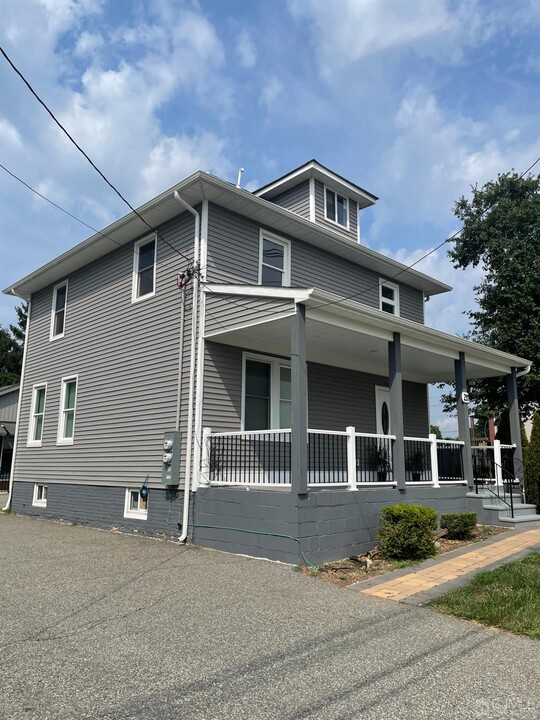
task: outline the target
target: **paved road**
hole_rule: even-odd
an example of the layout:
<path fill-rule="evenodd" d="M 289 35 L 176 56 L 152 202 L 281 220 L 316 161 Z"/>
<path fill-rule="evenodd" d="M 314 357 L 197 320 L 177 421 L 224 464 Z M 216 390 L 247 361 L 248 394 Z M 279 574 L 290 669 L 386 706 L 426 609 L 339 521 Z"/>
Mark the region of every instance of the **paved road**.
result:
<path fill-rule="evenodd" d="M 371 598 L 298 574 L 288 567 L 159 541 L 14 516 L 1 516 L 0 525 L 1 618 L 0 623 L 0 717 L 6 719 L 193 720 L 323 719 L 328 720 L 470 718 L 537 720 L 540 716 L 540 643 L 477 627 L 419 608 Z"/>

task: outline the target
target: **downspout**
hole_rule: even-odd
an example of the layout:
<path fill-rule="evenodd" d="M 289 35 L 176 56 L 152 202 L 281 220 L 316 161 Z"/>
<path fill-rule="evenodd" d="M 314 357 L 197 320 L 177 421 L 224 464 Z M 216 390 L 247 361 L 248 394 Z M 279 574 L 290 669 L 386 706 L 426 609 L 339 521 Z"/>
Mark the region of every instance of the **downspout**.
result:
<path fill-rule="evenodd" d="M 204 354 L 205 342 L 204 338 L 205 328 L 206 293 L 201 293 L 200 301 L 198 306 L 199 314 L 199 330 L 197 342 L 197 360 L 195 406 L 194 435 L 193 476 L 193 487 L 196 491 L 201 481 L 202 428 L 202 418 L 204 383 Z M 201 211 L 200 244 L 200 278 L 199 285 L 206 280 L 207 251 L 208 219 L 208 200 L 203 198 Z"/>
<path fill-rule="evenodd" d="M 191 475 L 191 466 L 193 426 L 193 406 L 195 371 L 195 357 L 197 330 L 197 317 L 199 282 L 197 272 L 193 276 L 192 326 L 190 356 L 190 379 L 188 401 L 188 415 L 186 445 L 186 457 L 182 533 L 177 541 L 184 542 L 187 538 L 188 530 Z M 194 215 L 195 219 L 194 244 L 194 267 L 197 271 L 199 255 L 200 215 L 195 209 L 182 199 L 177 190 L 174 190 L 174 197 L 185 209 Z"/>
<path fill-rule="evenodd" d="M 530 371 L 532 366 L 529 363 L 524 369 L 519 372 L 516 373 L 516 378 L 518 378 L 528 374 Z"/>
<path fill-rule="evenodd" d="M 11 506 L 15 467 L 17 456 L 17 452 L 20 424 L 20 418 L 26 365 L 28 342 L 30 329 L 31 311 L 31 299 L 28 299 L 27 320 L 25 335 L 21 373 L 18 404 L 16 418 L 16 424 L 13 445 L 12 466 L 11 466 L 8 496 L 5 507 L 1 510 L 8 511 Z M 11 294 L 15 295 L 15 291 L 11 290 Z"/>

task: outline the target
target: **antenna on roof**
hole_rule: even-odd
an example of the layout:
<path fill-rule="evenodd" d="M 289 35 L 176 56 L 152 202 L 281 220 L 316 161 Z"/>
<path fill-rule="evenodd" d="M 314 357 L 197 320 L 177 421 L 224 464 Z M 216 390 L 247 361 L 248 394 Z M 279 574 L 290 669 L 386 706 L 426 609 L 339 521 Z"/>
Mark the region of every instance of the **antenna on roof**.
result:
<path fill-rule="evenodd" d="M 238 172 L 236 187 L 240 188 L 241 186 L 241 182 L 242 176 L 244 172 L 245 171 L 243 167 L 241 167 Z"/>

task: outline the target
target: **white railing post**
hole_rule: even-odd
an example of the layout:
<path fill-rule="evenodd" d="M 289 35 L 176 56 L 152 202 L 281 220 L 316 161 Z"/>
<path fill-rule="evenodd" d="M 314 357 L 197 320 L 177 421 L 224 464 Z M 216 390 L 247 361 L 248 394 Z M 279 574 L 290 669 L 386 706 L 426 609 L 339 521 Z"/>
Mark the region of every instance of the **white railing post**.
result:
<path fill-rule="evenodd" d="M 210 483 L 209 465 L 210 451 L 210 440 L 211 428 L 203 427 L 201 456 L 201 471 L 200 476 L 202 485 L 209 485 Z"/>
<path fill-rule="evenodd" d="M 493 450 L 494 450 L 495 476 L 496 486 L 502 486 L 503 482 L 502 471 L 502 465 L 501 442 L 498 440 L 494 440 Z"/>
<path fill-rule="evenodd" d="M 435 434 L 429 434 L 430 448 L 431 469 L 432 477 L 432 483 L 433 487 L 440 487 L 439 479 L 438 466 L 437 443 L 437 439 Z"/>
<path fill-rule="evenodd" d="M 357 490 L 357 472 L 356 449 L 356 435 L 354 426 L 349 426 L 346 428 L 347 436 L 347 469 L 349 489 L 352 490 Z"/>

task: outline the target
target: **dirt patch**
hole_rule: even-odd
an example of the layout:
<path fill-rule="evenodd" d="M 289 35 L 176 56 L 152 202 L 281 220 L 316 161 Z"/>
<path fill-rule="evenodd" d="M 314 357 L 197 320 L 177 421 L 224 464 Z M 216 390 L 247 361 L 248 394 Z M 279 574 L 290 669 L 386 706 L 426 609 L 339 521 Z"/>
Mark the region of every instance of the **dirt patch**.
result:
<path fill-rule="evenodd" d="M 369 555 L 355 557 L 322 565 L 315 569 L 306 567 L 299 567 L 299 571 L 303 573 L 343 587 L 350 585 L 350 584 L 406 567 L 413 567 L 423 561 L 386 560 L 373 551 Z M 437 556 L 484 540 L 490 537 L 507 532 L 507 528 L 487 526 L 477 526 L 472 539 L 468 540 L 452 540 L 443 536 L 437 539 Z"/>

